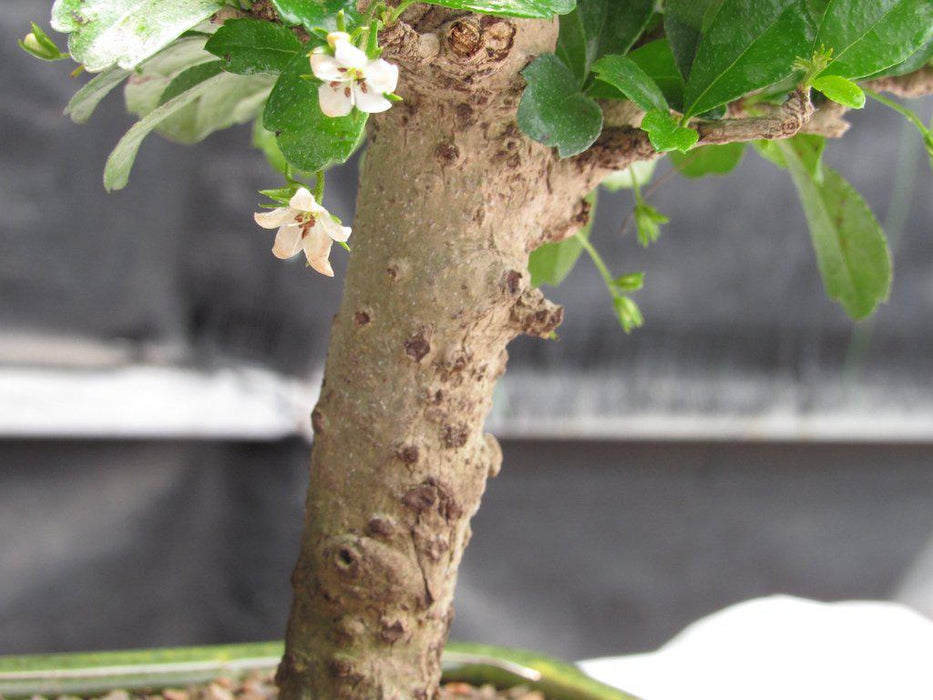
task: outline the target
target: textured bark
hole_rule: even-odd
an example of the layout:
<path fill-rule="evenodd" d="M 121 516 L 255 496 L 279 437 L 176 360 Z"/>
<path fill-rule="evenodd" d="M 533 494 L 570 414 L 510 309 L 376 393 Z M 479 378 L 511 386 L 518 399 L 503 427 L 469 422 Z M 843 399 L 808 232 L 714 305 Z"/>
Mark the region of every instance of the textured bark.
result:
<path fill-rule="evenodd" d="M 528 286 L 527 253 L 542 242 L 567 237 L 587 220 L 585 177 L 557 166 L 551 151 L 520 136 L 513 120 L 523 85 L 519 73 L 533 55 L 553 48 L 557 23 L 511 21 L 433 11 L 419 17 L 415 48 L 398 46 L 405 101 L 374 121 L 365 158 L 345 296 L 334 324 L 320 401 L 312 415 L 315 436 L 302 551 L 293 576 L 294 602 L 278 681 L 284 698 L 399 700 L 434 697 L 440 680 L 440 655 L 454 611 L 451 605 L 457 571 L 487 479 L 498 471 L 502 459 L 496 440 L 482 431 L 495 383 L 505 370 L 507 343 L 521 332 L 547 337 L 561 321 L 563 311 Z"/>

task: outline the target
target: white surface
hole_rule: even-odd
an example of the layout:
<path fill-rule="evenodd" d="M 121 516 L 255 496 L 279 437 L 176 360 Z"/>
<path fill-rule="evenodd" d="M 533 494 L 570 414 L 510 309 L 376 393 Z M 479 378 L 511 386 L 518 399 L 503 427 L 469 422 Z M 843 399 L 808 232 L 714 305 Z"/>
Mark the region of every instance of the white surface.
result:
<path fill-rule="evenodd" d="M 894 603 L 867 601 L 824 603 L 783 596 L 777 596 L 740 603 L 696 622 L 655 653 L 633 656 L 597 659 L 580 662 L 580 666 L 595 678 L 650 700 L 933 700 L 933 622 L 908 608 Z"/>

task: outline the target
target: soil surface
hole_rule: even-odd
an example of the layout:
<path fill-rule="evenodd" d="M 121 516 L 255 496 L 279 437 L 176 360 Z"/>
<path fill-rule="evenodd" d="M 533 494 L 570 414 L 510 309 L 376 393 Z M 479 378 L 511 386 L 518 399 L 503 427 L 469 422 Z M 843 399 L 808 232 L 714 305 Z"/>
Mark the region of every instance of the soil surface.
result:
<path fill-rule="evenodd" d="M 167 689 L 159 693 L 128 692 L 123 690 L 115 690 L 103 696 L 99 696 L 99 700 L 277 700 L 278 690 L 274 684 L 272 674 L 252 673 L 240 679 L 220 678 L 208 684 L 175 689 Z M 548 700 L 540 692 L 521 687 L 498 691 L 491 686 L 477 687 L 464 683 L 455 682 L 443 685 L 440 700 Z M 83 700 L 77 696 L 60 696 L 55 700 Z M 46 700 L 41 696 L 34 696 L 31 700 Z"/>

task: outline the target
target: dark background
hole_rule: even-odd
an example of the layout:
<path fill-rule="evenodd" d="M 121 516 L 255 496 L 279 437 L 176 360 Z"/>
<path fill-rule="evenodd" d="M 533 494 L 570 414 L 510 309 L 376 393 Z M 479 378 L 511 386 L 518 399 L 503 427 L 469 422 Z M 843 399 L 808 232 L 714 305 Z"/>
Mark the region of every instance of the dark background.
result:
<path fill-rule="evenodd" d="M 918 138 L 893 113 L 875 106 L 856 115 L 846 142 L 829 146 L 828 159 L 863 193 L 892 236 L 896 279 L 890 303 L 858 330 L 823 293 L 800 208 L 788 177 L 750 152 L 733 175 L 697 182 L 672 178 L 651 199 L 672 221 L 647 252 L 617 232 L 631 205 L 630 193 L 604 196 L 594 238 L 617 273 L 647 270 L 647 289 L 638 296 L 648 325 L 628 337 L 618 330 L 603 283 L 585 260 L 551 296 L 568 308 L 560 342 L 518 340 L 489 426 L 504 437 L 505 468 L 490 485 L 461 574 L 455 637 L 544 649 L 569 658 L 650 649 L 699 616 L 748 597 L 783 591 L 827 600 L 855 597 L 898 598 L 933 616 L 933 236 L 932 176 Z M 229 424 L 224 436 L 197 428 L 161 430 L 132 422 L 87 429 L 99 380 L 140 366 L 208 378 L 257 368 L 312 391 L 326 348 L 328 323 L 339 302 L 346 255 L 335 248 L 336 279 L 326 279 L 269 255 L 270 234 L 252 225 L 257 190 L 277 182 L 249 144 L 249 128 L 232 129 L 192 149 L 149 138 L 126 191 L 107 197 L 100 180 L 105 157 L 129 123 L 117 96 L 104 104 L 90 125 L 75 126 L 60 111 L 77 84 L 64 65 L 40 64 L 19 51 L 12 39 L 49 12 L 46 0 L 7 0 L 0 16 L 0 140 L 0 630 L 0 653 L 173 645 L 279 638 L 288 606 L 288 574 L 296 549 L 308 454 L 304 438 L 310 398 L 281 410 L 283 430 L 252 431 L 246 420 Z M 84 397 L 3 390 L 24 378 L 47 382 L 66 377 L 84 384 Z M 355 164 L 330 179 L 329 206 L 351 221 Z M 150 398 L 127 383 L 127 416 Z M 913 104 L 927 120 L 933 111 L 930 101 Z"/>

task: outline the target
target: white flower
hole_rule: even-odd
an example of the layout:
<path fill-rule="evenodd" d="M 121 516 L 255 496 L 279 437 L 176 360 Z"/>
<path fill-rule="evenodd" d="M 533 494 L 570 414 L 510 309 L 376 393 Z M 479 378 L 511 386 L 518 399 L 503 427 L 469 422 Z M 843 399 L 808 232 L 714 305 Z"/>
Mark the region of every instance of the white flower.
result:
<path fill-rule="evenodd" d="M 398 67 L 382 59 L 369 59 L 366 53 L 351 43 L 347 34 L 333 31 L 328 37 L 328 42 L 333 48 L 333 56 L 323 47 L 316 48 L 309 59 L 314 76 L 324 82 L 319 88 L 319 99 L 322 112 L 328 117 L 340 117 L 349 115 L 355 106 L 363 112 L 374 113 L 387 111 L 393 104 L 384 95 L 395 91 L 398 80 Z"/>
<path fill-rule="evenodd" d="M 329 262 L 329 254 L 334 241 L 345 242 L 351 234 L 351 229 L 337 223 L 326 209 L 318 203 L 307 188 L 299 188 L 290 201 L 288 207 L 283 207 L 267 212 L 256 213 L 253 217 L 259 226 L 268 229 L 278 229 L 272 251 L 275 256 L 281 259 L 291 258 L 303 250 L 310 266 L 320 273 L 332 277 L 334 272 Z"/>

